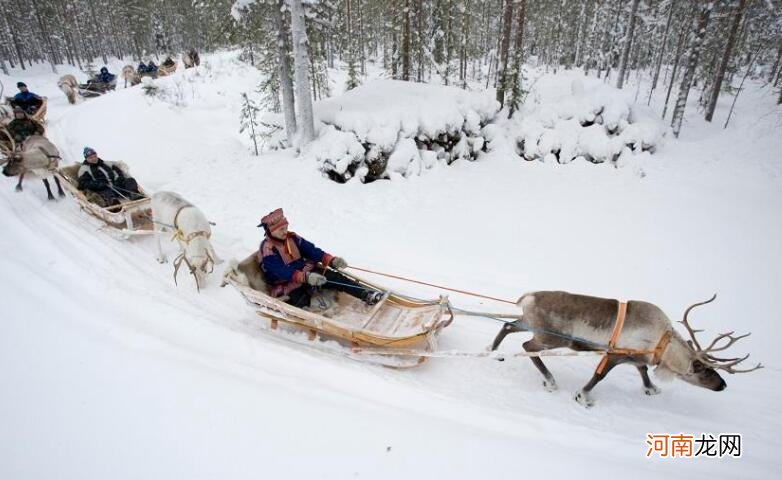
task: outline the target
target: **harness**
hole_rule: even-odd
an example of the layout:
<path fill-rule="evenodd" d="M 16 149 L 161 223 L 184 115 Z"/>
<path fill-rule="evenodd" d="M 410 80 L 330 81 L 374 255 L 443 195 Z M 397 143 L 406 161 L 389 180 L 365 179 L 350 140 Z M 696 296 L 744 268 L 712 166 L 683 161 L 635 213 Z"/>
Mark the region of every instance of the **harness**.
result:
<path fill-rule="evenodd" d="M 608 344 L 608 348 L 597 368 L 594 374 L 602 375 L 604 371 L 610 355 L 643 355 L 652 354 L 653 356 L 651 364 L 654 366 L 658 365 L 664 351 L 668 346 L 673 335 L 673 330 L 667 329 L 658 341 L 654 349 L 650 350 L 643 350 L 619 348 L 614 347 L 621 333 L 625 320 L 627 308 L 627 302 L 619 302 L 616 319 L 614 325 Z"/>
<path fill-rule="evenodd" d="M 181 211 L 187 208 L 192 208 L 192 205 L 184 205 L 178 209 L 175 215 L 173 225 L 174 231 L 174 235 L 172 236 L 172 240 L 176 239 L 178 241 L 183 243 L 188 244 L 195 238 L 200 236 L 206 238 L 207 240 L 211 238 L 211 233 L 203 230 L 199 231 L 192 232 L 189 234 L 185 235 L 183 231 L 179 228 L 178 223 L 178 218 Z"/>
<path fill-rule="evenodd" d="M 210 254 L 208 248 L 205 252 L 207 259 L 201 267 L 193 266 L 185 255 L 185 248 L 173 261 L 174 271 L 173 275 L 175 284 L 177 284 L 177 275 L 182 263 L 184 262 L 195 279 L 197 288 L 200 293 L 200 286 L 198 282 L 198 277 L 194 274 L 198 268 L 207 273 L 212 273 L 215 262 Z M 194 232 L 187 235 L 178 227 L 178 218 L 181 211 L 187 208 L 194 208 L 194 205 L 184 205 L 179 208 L 175 214 L 173 225 L 174 233 L 172 240 L 176 239 L 181 244 L 188 244 L 198 236 L 210 239 L 211 233 L 203 230 Z M 207 265 L 209 266 L 209 272 L 206 271 Z"/>

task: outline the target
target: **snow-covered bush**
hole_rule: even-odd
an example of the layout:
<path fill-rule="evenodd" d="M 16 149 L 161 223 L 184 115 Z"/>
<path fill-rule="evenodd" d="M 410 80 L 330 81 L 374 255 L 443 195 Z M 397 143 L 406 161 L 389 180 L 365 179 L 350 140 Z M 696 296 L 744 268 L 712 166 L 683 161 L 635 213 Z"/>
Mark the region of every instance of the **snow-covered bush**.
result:
<path fill-rule="evenodd" d="M 561 97 L 550 103 L 523 106 L 508 124 L 509 132 L 515 141 L 517 153 L 528 160 L 543 159 L 552 156 L 560 163 L 567 163 L 579 157 L 595 163 L 617 160 L 627 146 L 634 153 L 645 151 L 653 153 L 662 140 L 665 132 L 664 126 L 649 108 L 630 103 L 621 92 L 607 85 L 601 85 L 585 90 L 581 82 L 576 79 L 571 87 L 571 94 Z"/>
<path fill-rule="evenodd" d="M 366 182 L 395 175 L 407 176 L 421 174 L 439 161 L 448 164 L 459 159 L 475 160 L 486 143 L 480 130 L 498 113 L 499 105 L 490 94 L 469 92 L 458 88 L 392 80 L 379 80 L 358 87 L 340 96 L 316 103 L 316 116 L 320 125 L 318 137 L 302 153 L 318 162 L 319 168 L 335 180 L 343 182 L 355 176 Z"/>

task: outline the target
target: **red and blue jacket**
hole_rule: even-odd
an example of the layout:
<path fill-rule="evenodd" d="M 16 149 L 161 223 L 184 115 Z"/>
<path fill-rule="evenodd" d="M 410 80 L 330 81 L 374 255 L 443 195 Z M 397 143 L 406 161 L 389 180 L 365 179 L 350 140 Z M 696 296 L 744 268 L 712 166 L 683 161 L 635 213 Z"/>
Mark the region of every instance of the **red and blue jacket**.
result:
<path fill-rule="evenodd" d="M 262 242 L 259 249 L 260 265 L 267 281 L 270 285 L 270 294 L 275 297 L 288 294 L 305 283 L 307 273 L 314 270 L 317 262 L 327 267 L 333 258 L 333 256 L 323 251 L 310 242 L 292 232 L 288 232 L 286 240 L 280 240 L 267 236 Z"/>

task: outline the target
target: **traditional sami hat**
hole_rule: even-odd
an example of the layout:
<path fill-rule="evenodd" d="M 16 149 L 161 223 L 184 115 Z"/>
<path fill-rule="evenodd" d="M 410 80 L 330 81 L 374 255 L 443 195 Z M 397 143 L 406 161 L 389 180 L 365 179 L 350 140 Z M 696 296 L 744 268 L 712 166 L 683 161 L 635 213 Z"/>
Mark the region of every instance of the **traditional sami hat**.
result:
<path fill-rule="evenodd" d="M 288 226 L 288 222 L 285 217 L 281 208 L 278 208 L 265 216 L 261 218 L 261 223 L 256 226 L 266 228 L 270 233 L 284 226 Z"/>

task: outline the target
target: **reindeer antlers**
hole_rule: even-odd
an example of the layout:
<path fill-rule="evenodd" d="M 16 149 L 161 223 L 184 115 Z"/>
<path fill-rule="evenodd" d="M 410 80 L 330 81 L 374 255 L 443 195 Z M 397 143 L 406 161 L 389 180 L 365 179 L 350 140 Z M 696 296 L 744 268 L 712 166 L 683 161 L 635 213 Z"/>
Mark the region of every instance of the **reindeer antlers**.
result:
<path fill-rule="evenodd" d="M 735 336 L 733 331 L 718 335 L 706 348 L 702 347 L 696 338 L 696 334 L 704 331 L 700 329 L 693 329 L 689 323 L 688 316 L 691 310 L 698 306 L 710 303 L 716 299 L 716 294 L 708 300 L 693 304 L 686 309 L 682 321 L 680 321 L 685 327 L 690 335 L 691 339 L 687 341 L 688 345 L 694 350 L 697 358 L 703 363 L 715 369 L 720 369 L 732 374 L 749 372 L 763 367 L 760 362 L 754 367 L 747 369 L 734 369 L 735 366 L 747 359 L 750 355 L 748 354 L 743 357 L 727 358 L 722 358 L 712 355 L 713 352 L 723 351 L 727 349 L 739 340 L 743 338 L 748 337 L 751 333 Z M 725 339 L 728 340 L 722 344 L 718 344 Z"/>

